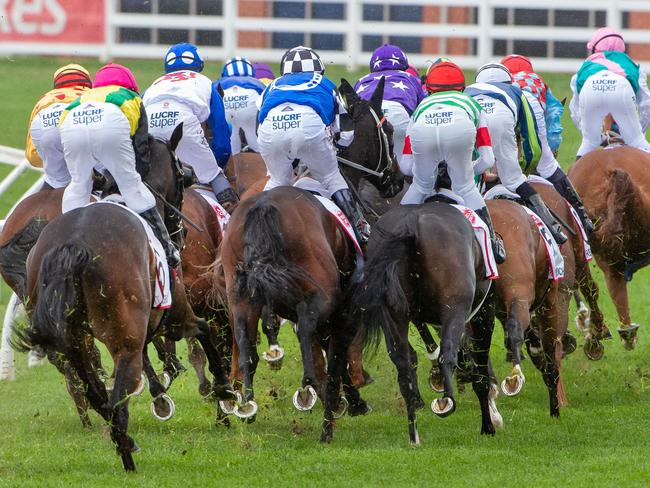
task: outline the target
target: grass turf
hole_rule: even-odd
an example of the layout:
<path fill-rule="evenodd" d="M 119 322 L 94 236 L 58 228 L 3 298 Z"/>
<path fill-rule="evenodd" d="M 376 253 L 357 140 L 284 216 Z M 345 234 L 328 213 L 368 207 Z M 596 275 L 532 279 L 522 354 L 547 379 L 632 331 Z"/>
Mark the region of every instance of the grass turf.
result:
<path fill-rule="evenodd" d="M 649 334 L 641 327 L 638 349 L 626 353 L 616 340 L 607 342 L 604 360 L 590 363 L 579 350 L 563 362 L 564 380 L 570 404 L 557 420 L 549 418 L 547 393 L 540 376 L 528 360 L 523 365 L 528 382 L 519 397 L 498 400 L 506 427 L 493 438 L 480 437 L 480 412 L 471 388 L 458 396 L 458 412 L 446 419 L 438 419 L 427 409 L 418 414 L 422 447 L 415 449 L 408 446 L 405 410 L 397 386 L 395 370 L 383 349 L 366 365 L 377 382 L 361 391 L 374 409 L 370 415 L 359 418 L 345 418 L 338 422 L 333 445 L 318 445 L 322 409 L 319 403 L 311 415 L 295 412 L 290 398 L 302 378 L 299 350 L 289 328 L 283 328 L 281 341 L 288 351 L 282 372 L 272 372 L 261 362 L 255 381 L 260 410 L 256 423 L 249 425 L 234 420 L 230 429 L 213 426 L 215 406 L 199 399 L 195 375 L 189 372 L 181 376 L 169 391 L 177 406 L 176 416 L 164 425 L 151 418 L 148 394 L 130 401 L 130 432 L 143 450 L 135 458 L 139 471 L 134 475 L 126 475 L 98 416 L 93 414 L 93 429 L 83 431 L 59 373 L 50 365 L 28 370 L 25 355 L 17 355 L 17 381 L 0 383 L 0 486 L 46 486 L 87 485 L 162 486 L 211 484 L 248 485 L 406 486 L 445 483 L 455 486 L 524 486 L 646 485 L 650 472 L 647 454 L 650 442 L 645 434 L 650 407 L 648 385 L 650 381 Z M 0 84 L 7 96 L 3 108 L 4 129 L 0 133 L 1 145 L 23 147 L 29 112 L 40 94 L 49 88 L 52 71 L 68 60 L 49 58 L 2 59 L 3 73 Z M 649 271 L 641 270 L 631 284 L 632 316 L 641 322 L 650 310 L 646 298 L 650 292 Z M 579 144 L 579 134 L 565 113 L 565 135 L 559 158 L 567 168 Z M 159 74 L 160 62 L 124 62 L 133 68 L 142 90 Z M 28 173 L 0 202 L 0 211 L 3 215 L 36 175 Z M 502 334 L 498 325 L 491 356 L 501 377 L 510 369 L 503 359 Z M 601 287 L 601 305 L 611 329 L 617 328 L 616 316 L 599 271 L 595 272 Z M 567 74 L 543 74 L 558 98 L 569 95 Z M 411 336 L 421 358 L 420 381 L 426 403 L 434 399 L 426 384 L 427 363 L 419 340 Z M 328 75 L 336 81 L 343 74 L 352 82 L 363 72 L 348 74 L 338 67 L 328 67 Z M 206 74 L 216 76 L 218 66 L 209 62 Z M 4 308 L 9 292 L 3 284 L 0 299 Z M 86 63 L 91 71 L 100 65 L 93 60 Z M 186 359 L 185 347 L 180 346 L 180 355 Z M 9 168 L 0 166 L 2 178 Z"/>

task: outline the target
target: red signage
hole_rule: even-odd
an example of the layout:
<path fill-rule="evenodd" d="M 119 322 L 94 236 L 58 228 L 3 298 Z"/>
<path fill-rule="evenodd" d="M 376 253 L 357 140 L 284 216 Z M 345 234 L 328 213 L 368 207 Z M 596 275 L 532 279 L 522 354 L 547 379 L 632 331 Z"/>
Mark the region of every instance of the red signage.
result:
<path fill-rule="evenodd" d="M 103 43 L 105 30 L 104 5 L 104 0 L 0 0 L 0 41 L 23 42 L 70 43 Z"/>

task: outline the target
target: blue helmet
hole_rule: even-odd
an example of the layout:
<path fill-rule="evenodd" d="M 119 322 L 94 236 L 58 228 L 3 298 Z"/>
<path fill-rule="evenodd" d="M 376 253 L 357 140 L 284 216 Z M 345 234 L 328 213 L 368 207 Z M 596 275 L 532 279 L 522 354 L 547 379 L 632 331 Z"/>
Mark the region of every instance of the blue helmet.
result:
<path fill-rule="evenodd" d="M 247 58 L 236 56 L 231 58 L 224 64 L 221 75 L 222 77 L 235 76 L 246 76 L 255 77 L 255 70 L 251 62 Z"/>
<path fill-rule="evenodd" d="M 165 57 L 164 64 L 165 72 L 167 73 L 180 70 L 189 70 L 199 72 L 203 71 L 204 62 L 203 58 L 199 54 L 197 46 L 190 43 L 180 43 L 170 47 Z"/>

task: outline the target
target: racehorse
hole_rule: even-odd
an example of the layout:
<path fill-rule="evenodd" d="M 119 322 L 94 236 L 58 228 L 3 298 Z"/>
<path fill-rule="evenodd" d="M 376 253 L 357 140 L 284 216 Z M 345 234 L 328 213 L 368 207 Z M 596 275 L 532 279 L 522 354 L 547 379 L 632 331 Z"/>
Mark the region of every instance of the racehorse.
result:
<path fill-rule="evenodd" d="M 474 309 L 484 301 L 490 287 L 481 250 L 469 223 L 463 214 L 446 203 L 435 202 L 418 205 L 406 205 L 391 209 L 378 220 L 371 236 L 363 281 L 352 288 L 348 300 L 346 328 L 355 329 L 358 322 L 366 331 L 366 343 L 377 343 L 379 331 L 383 329 L 388 352 L 397 369 L 400 390 L 406 403 L 410 443 L 419 445 L 419 436 L 416 424 L 416 409 L 422 408 L 424 404 L 418 388 L 417 371 L 417 355 L 408 340 L 409 323 L 441 325 L 442 342 L 439 361 L 444 379 L 444 397 L 433 401 L 431 407 L 435 414 L 442 417 L 450 415 L 456 408 L 452 373 L 456 365 L 462 335 Z M 473 386 L 481 407 L 482 418 L 481 433 L 493 435 L 495 431 L 488 403 L 489 378 L 488 369 L 488 358 L 494 318 L 494 312 L 489 302 L 470 322 L 469 329 L 472 357 L 476 365 L 473 378 Z M 328 362 L 328 393 L 321 441 L 328 442 L 332 439 L 333 421 L 331 413 L 333 393 L 338 390 L 340 371 L 345 367 L 339 356 L 339 361 Z"/>
<path fill-rule="evenodd" d="M 603 272 L 610 296 L 616 308 L 620 324 L 618 332 L 625 349 L 633 349 L 636 344 L 639 325 L 631 321 L 627 288 L 627 283 L 631 281 L 635 272 L 650 263 L 650 235 L 647 231 L 650 220 L 650 176 L 646 170 L 650 162 L 650 155 L 636 148 L 621 146 L 590 152 L 578 160 L 568 172 L 571 180 L 582 197 L 586 210 L 597 226 L 590 239 L 596 262 Z"/>
<path fill-rule="evenodd" d="M 242 418 L 253 418 L 258 410 L 254 400 L 253 379 L 259 359 L 256 349 L 257 330 L 263 307 L 267 307 L 275 313 L 296 323 L 304 370 L 301 388 L 294 394 L 294 405 L 301 410 L 312 410 L 319 393 L 323 399 L 324 379 L 316 374 L 324 368 L 321 348 L 329 349 L 328 360 L 331 359 L 333 345 L 341 331 L 340 304 L 344 289 L 355 267 L 355 251 L 353 243 L 336 220 L 310 192 L 293 187 L 279 187 L 242 201 L 233 214 L 221 248 L 221 260 L 225 277 L 227 299 L 232 318 L 235 340 L 232 363 L 231 378 L 243 383 L 243 396 L 233 408 L 233 413 Z M 346 377 L 346 394 L 351 414 L 366 413 L 367 407 Z M 339 405 L 338 391 L 335 404 Z"/>
<path fill-rule="evenodd" d="M 152 308 L 155 287 L 160 286 L 157 261 L 151 248 L 141 219 L 120 205 L 99 203 L 66 213 L 47 225 L 29 254 L 26 265 L 27 274 L 26 289 L 28 296 L 26 307 L 31 323 L 27 331 L 16 331 L 15 345 L 25 349 L 38 345 L 46 350 L 60 354 L 68 361 L 82 382 L 89 403 L 111 426 L 111 438 L 116 445 L 125 470 L 135 470 L 132 452 L 138 450 L 137 443 L 127 434 L 128 420 L 128 398 L 138 384 L 142 369 L 150 366 L 146 353 L 146 343 L 158 334 L 178 340 L 184 337 L 196 336 L 206 352 L 214 378 L 213 392 L 217 398 L 231 398 L 231 389 L 218 352 L 211 343 L 207 323 L 195 316 L 188 303 L 182 283 L 175 278 L 174 300 L 168 317 L 164 320 L 164 310 Z M 182 133 L 182 127 L 175 131 L 167 148 L 166 158 L 153 157 L 149 181 L 156 195 L 175 207 L 180 208 L 183 190 L 182 171 L 173 151 Z M 98 364 L 89 347 L 93 337 L 105 344 L 115 364 L 115 381 L 110 397 L 98 374 Z M 162 202 L 158 198 L 159 211 L 163 211 Z M 128 268 L 128 273 L 119 272 Z"/>

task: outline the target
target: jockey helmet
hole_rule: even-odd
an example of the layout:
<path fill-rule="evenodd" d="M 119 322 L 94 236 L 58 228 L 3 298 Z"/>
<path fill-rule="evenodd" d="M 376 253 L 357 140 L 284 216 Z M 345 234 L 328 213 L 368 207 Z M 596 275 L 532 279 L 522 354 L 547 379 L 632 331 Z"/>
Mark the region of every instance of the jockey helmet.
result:
<path fill-rule="evenodd" d="M 388 44 L 385 44 L 377 48 L 373 53 L 370 60 L 370 72 L 376 72 L 388 70 L 406 70 L 409 66 L 407 57 L 400 47 Z"/>
<path fill-rule="evenodd" d="M 325 69 L 322 61 L 317 53 L 310 48 L 302 46 L 297 46 L 285 52 L 281 60 L 281 76 L 289 73 L 312 72 L 317 72 L 324 75 Z"/>
<path fill-rule="evenodd" d="M 53 89 L 61 88 L 73 86 L 84 86 L 90 88 L 92 84 L 90 73 L 83 67 L 77 64 L 68 64 L 56 70 L 53 76 Z"/>
<path fill-rule="evenodd" d="M 515 54 L 511 54 L 501 59 L 500 64 L 504 65 L 510 72 L 513 75 L 519 72 L 523 72 L 530 73 L 534 71 L 533 69 L 531 60 L 527 57 L 522 55 Z"/>
<path fill-rule="evenodd" d="M 407 69 L 405 71 L 410 74 L 416 77 L 419 77 L 419 74 L 417 69 L 414 65 L 410 64 L 409 64 Z"/>
<path fill-rule="evenodd" d="M 189 70 L 197 72 L 202 72 L 204 65 L 204 60 L 200 55 L 196 45 L 189 43 L 179 43 L 170 47 L 165 57 L 164 66 L 165 72 L 168 73 L 180 70 Z"/>
<path fill-rule="evenodd" d="M 480 67 L 477 72 L 475 79 L 477 83 L 497 82 L 512 83 L 512 75 L 508 68 L 502 64 L 496 63 L 489 63 Z"/>
<path fill-rule="evenodd" d="M 254 72 L 254 76 L 259 79 L 275 79 L 275 76 L 271 68 L 268 64 L 262 63 L 253 63 Z"/>
<path fill-rule="evenodd" d="M 591 54 L 598 52 L 609 51 L 615 51 L 626 52 L 626 45 L 620 32 L 611 28 L 604 27 L 597 30 L 593 35 L 591 39 L 587 44 L 587 48 Z"/>
<path fill-rule="evenodd" d="M 448 60 L 443 60 L 433 64 L 429 69 L 426 78 L 426 88 L 429 93 L 454 90 L 461 91 L 465 88 L 465 79 L 464 74 L 460 67 L 454 63 Z"/>
<path fill-rule="evenodd" d="M 139 91 L 136 80 L 132 72 L 127 68 L 119 64 L 109 63 L 98 70 L 93 81 L 93 88 L 115 85 L 126 88 L 137 93 Z"/>
<path fill-rule="evenodd" d="M 248 76 L 255 77 L 255 71 L 254 67 L 251 62 L 246 58 L 238 56 L 229 59 L 223 66 L 221 75 L 222 77 L 235 76 Z"/>

